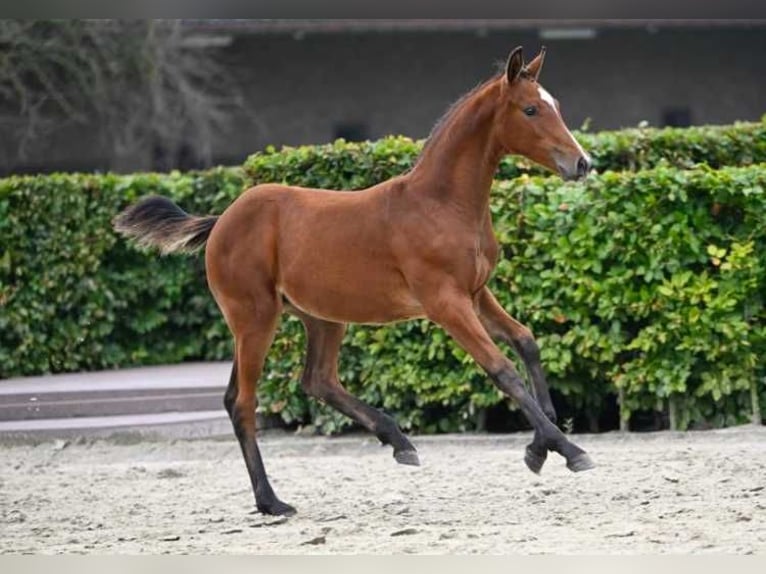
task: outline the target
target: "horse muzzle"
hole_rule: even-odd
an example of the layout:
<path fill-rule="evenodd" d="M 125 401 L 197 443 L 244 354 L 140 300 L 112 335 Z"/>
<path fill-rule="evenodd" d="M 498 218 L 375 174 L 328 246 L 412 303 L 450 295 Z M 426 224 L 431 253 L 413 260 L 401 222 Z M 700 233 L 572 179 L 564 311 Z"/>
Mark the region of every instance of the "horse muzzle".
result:
<path fill-rule="evenodd" d="M 556 161 L 561 178 L 567 181 L 580 180 L 587 176 L 592 167 L 592 161 L 588 153 L 577 157 L 575 161 L 563 162 Z"/>

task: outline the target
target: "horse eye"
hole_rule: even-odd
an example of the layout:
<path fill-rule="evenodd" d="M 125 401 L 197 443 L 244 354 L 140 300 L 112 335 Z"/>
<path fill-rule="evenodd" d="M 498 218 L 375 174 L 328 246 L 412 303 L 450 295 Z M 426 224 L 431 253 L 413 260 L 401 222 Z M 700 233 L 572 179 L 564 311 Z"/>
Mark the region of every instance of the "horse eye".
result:
<path fill-rule="evenodd" d="M 526 115 L 531 117 L 537 114 L 537 108 L 534 106 L 528 106 L 523 110 Z"/>

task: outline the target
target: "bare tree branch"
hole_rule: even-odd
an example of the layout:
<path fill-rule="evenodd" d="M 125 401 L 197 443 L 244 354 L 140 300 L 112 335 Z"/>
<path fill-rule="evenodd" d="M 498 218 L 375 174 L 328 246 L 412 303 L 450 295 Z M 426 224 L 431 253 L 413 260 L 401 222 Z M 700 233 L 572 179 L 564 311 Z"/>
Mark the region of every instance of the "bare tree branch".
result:
<path fill-rule="evenodd" d="M 15 126 L 10 134 L 16 143 L 16 154 L 21 159 L 31 149 L 38 149 L 52 130 L 68 125 L 93 126 L 103 149 L 108 150 L 113 166 L 156 147 L 173 159 L 184 149 L 204 164 L 210 160 L 212 137 L 226 129 L 231 114 L 241 103 L 234 86 L 210 50 L 184 47 L 180 21 L 107 21 L 103 20 L 33 21 L 1 20 L 0 26 L 0 122 L 6 127 Z"/>

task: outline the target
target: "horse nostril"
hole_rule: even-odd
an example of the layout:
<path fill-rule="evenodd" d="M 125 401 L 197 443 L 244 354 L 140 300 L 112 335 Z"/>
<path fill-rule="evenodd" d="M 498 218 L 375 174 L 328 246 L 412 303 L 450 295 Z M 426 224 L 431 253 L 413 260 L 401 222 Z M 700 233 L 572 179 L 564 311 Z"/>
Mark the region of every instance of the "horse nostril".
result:
<path fill-rule="evenodd" d="M 576 168 L 578 177 L 584 177 L 588 172 L 590 168 L 590 162 L 584 157 L 580 157 L 577 162 Z"/>

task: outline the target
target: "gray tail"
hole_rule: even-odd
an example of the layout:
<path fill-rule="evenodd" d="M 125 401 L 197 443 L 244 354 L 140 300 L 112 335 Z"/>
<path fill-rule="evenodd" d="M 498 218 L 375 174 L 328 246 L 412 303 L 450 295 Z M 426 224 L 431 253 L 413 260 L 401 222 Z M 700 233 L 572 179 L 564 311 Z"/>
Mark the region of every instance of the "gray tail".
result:
<path fill-rule="evenodd" d="M 146 247 L 158 247 L 163 254 L 175 252 L 191 253 L 204 246 L 218 218 L 217 216 L 206 216 L 202 217 L 189 215 L 169 199 L 161 196 L 147 196 L 114 218 L 113 223 L 115 230 L 122 235 L 134 240 L 136 244 Z"/>

